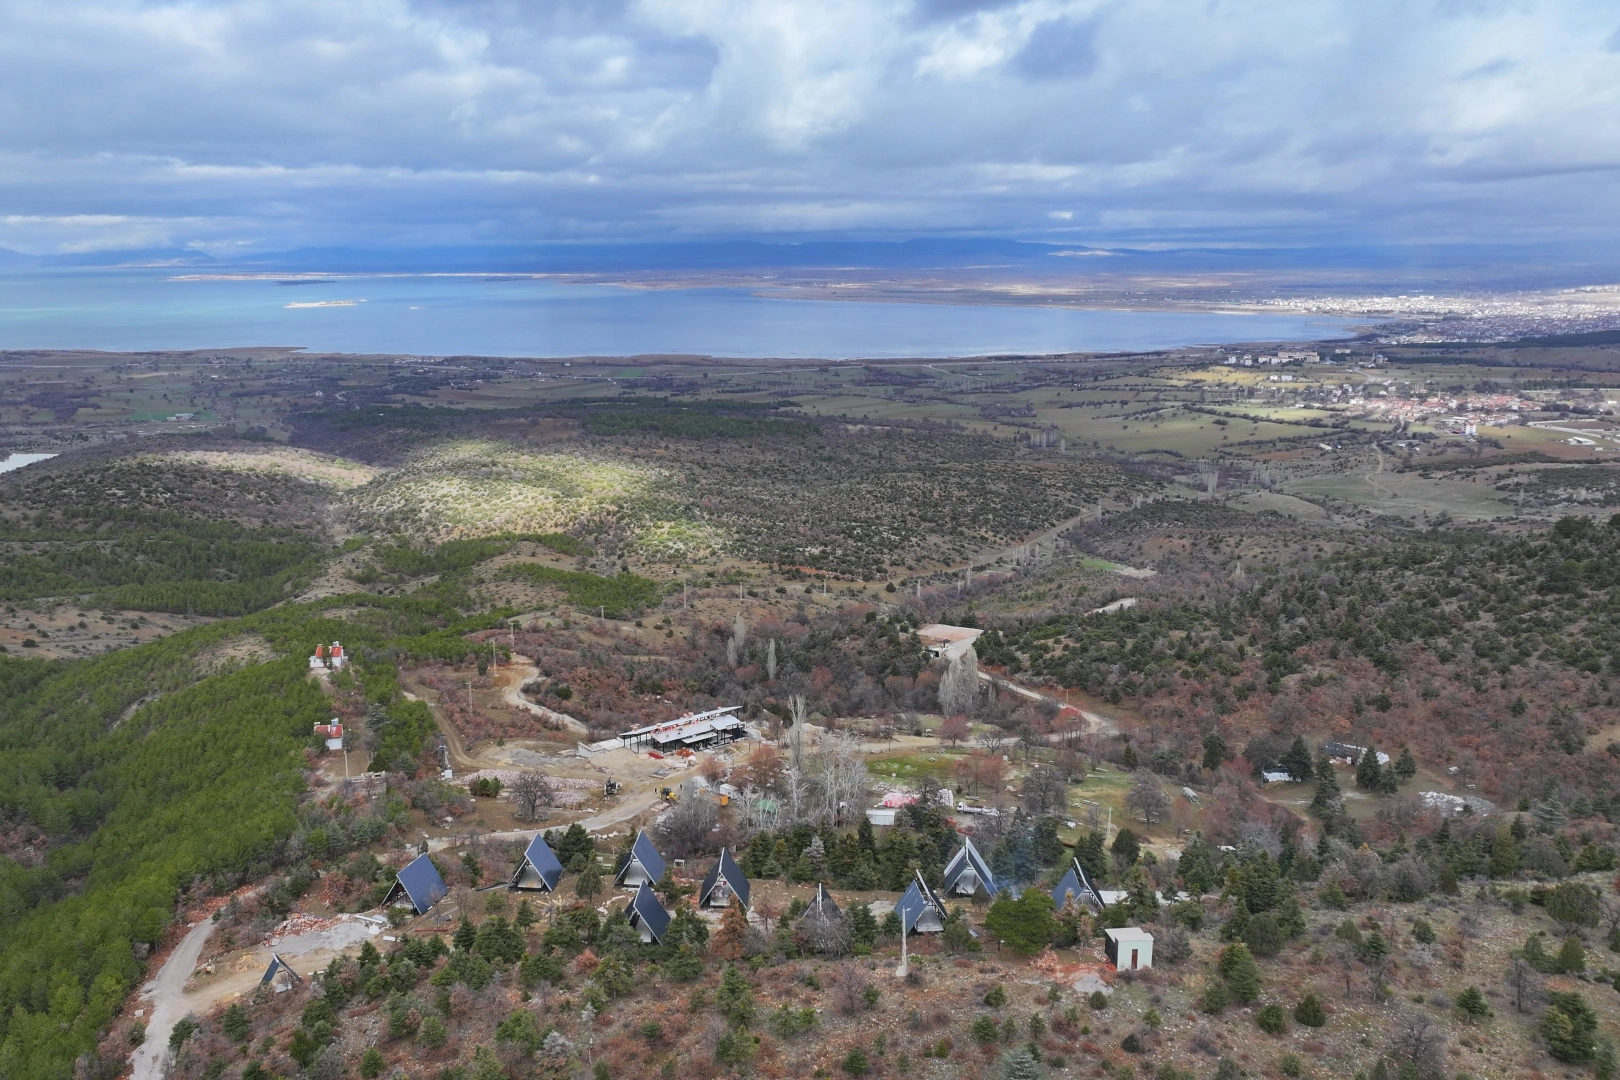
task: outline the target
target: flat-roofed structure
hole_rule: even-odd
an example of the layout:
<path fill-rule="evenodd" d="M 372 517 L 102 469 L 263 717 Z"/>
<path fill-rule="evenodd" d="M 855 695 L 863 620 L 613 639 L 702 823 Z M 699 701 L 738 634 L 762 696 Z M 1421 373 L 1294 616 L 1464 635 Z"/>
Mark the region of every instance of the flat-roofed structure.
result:
<path fill-rule="evenodd" d="M 624 732 L 619 737 L 624 748 L 639 752 L 649 750 L 672 752 L 684 749 L 697 750 L 734 741 L 746 736 L 746 728 L 742 720 L 734 715 L 743 706 L 730 706 Z"/>

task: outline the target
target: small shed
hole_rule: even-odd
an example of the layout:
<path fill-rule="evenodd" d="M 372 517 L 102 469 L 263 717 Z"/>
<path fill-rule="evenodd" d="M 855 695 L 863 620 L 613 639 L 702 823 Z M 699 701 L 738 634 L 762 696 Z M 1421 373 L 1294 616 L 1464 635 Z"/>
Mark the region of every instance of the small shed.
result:
<path fill-rule="evenodd" d="M 895 907 L 900 919 L 903 933 L 937 933 L 943 931 L 946 914 L 945 907 L 933 889 L 928 886 L 919 870 Z"/>
<path fill-rule="evenodd" d="M 1106 955 L 1117 970 L 1138 970 L 1152 967 L 1153 936 L 1139 927 L 1106 928 Z"/>
<path fill-rule="evenodd" d="M 633 845 L 630 859 L 616 876 L 616 885 L 622 887 L 637 887 L 643 884 L 656 884 L 662 877 L 666 868 L 665 861 L 654 845 L 645 830 L 639 830 Z"/>
<path fill-rule="evenodd" d="M 563 866 L 542 835 L 537 832 L 526 850 L 522 861 L 514 873 L 510 886 L 514 889 L 550 892 L 555 890 L 564 872 Z"/>
<path fill-rule="evenodd" d="M 407 900 L 418 914 L 424 914 L 436 903 L 447 895 L 448 890 L 439 873 L 427 854 L 422 854 L 398 872 L 396 881 L 384 898 L 382 906 L 387 907 L 395 903 L 402 897 Z"/>
<path fill-rule="evenodd" d="M 992 872 L 969 838 L 964 837 L 963 846 L 948 864 L 942 876 L 941 891 L 949 895 L 968 896 L 974 895 L 982 886 L 993 897 L 998 890 Z"/>
<path fill-rule="evenodd" d="M 661 943 L 672 918 L 648 883 L 642 881 L 629 905 L 628 921 L 630 926 L 638 931 L 642 942 L 648 944 Z"/>
<path fill-rule="evenodd" d="M 894 826 L 898 812 L 896 808 L 879 806 L 866 809 L 866 817 L 873 826 Z"/>
<path fill-rule="evenodd" d="M 1100 893 L 1096 890 L 1078 859 L 1073 857 L 1067 872 L 1052 892 L 1053 903 L 1056 910 L 1061 911 L 1071 899 L 1076 903 L 1099 912 L 1104 905 Z"/>
<path fill-rule="evenodd" d="M 720 856 L 703 881 L 698 896 L 698 905 L 724 909 L 735 896 L 745 910 L 749 908 L 750 883 L 727 848 L 722 848 Z"/>

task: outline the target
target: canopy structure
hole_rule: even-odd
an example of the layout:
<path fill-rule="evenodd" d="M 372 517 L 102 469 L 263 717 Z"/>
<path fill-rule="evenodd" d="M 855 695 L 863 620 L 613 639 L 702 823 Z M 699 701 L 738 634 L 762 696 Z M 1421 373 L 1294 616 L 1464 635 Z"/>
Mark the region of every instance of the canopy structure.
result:
<path fill-rule="evenodd" d="M 383 907 L 391 905 L 402 895 L 408 900 L 418 914 L 424 914 L 436 903 L 447 895 L 448 890 L 439 873 L 427 854 L 422 854 L 398 872 L 396 881 L 383 900 Z"/>
<path fill-rule="evenodd" d="M 982 887 L 988 894 L 993 895 L 998 891 L 992 872 L 969 838 L 964 837 L 963 847 L 950 861 L 942 876 L 941 891 L 949 895 L 972 896 Z"/>
<path fill-rule="evenodd" d="M 631 927 L 639 932 L 643 943 L 661 943 L 672 918 L 648 883 L 642 882 L 629 906 L 628 920 Z"/>
<path fill-rule="evenodd" d="M 729 905 L 733 896 L 739 901 L 745 910 L 749 907 L 750 883 L 728 849 L 722 848 L 720 856 L 705 878 L 699 891 L 698 905 L 723 908 Z"/>
<path fill-rule="evenodd" d="M 943 931 L 946 914 L 944 906 L 933 889 L 928 886 L 919 870 L 894 909 L 899 916 L 904 934 L 917 933 L 935 933 Z"/>
<path fill-rule="evenodd" d="M 563 866 L 542 835 L 537 833 L 526 850 L 522 861 L 514 873 L 509 887 L 515 889 L 551 892 L 555 890 L 564 872 Z"/>
<path fill-rule="evenodd" d="M 1061 911 L 1071 898 L 1077 903 L 1099 912 L 1104 906 L 1101 895 L 1094 887 L 1079 860 L 1076 858 L 1072 860 L 1067 872 L 1052 892 L 1052 896 L 1055 909 Z"/>

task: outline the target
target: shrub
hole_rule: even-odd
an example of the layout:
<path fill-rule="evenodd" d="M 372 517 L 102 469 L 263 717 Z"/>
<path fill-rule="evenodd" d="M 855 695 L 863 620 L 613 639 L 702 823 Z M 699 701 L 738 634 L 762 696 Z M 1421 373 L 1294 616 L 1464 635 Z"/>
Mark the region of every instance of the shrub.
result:
<path fill-rule="evenodd" d="M 1314 993 L 1307 993 L 1298 1004 L 1294 1011 L 1294 1020 L 1305 1027 L 1319 1028 L 1325 1025 L 1327 1017 L 1321 1002 Z"/>
<path fill-rule="evenodd" d="M 360 1076 L 366 1080 L 372 1080 L 381 1075 L 385 1067 L 385 1061 L 379 1050 L 375 1047 L 369 1047 L 362 1057 L 359 1068 Z"/>
<path fill-rule="evenodd" d="M 1457 1007 L 1471 1021 L 1490 1017 L 1492 1012 L 1482 992 L 1476 987 L 1470 986 L 1459 994 L 1455 1003 Z"/>
<path fill-rule="evenodd" d="M 1205 990 L 1199 1006 L 1206 1012 L 1212 1014 L 1219 1014 L 1231 1001 L 1231 994 L 1224 982 L 1212 981 Z"/>
<path fill-rule="evenodd" d="M 994 1043 L 999 1036 L 999 1027 L 993 1017 L 986 1015 L 982 1015 L 975 1019 L 970 1029 L 970 1035 L 981 1045 L 989 1045 Z"/>
<path fill-rule="evenodd" d="M 432 1049 L 436 1049 L 444 1046 L 447 1040 L 447 1031 L 445 1023 L 438 1015 L 429 1014 L 423 1017 L 418 1032 L 418 1038 L 423 1046 Z"/>
<path fill-rule="evenodd" d="M 1266 1006 L 1259 1011 L 1256 1016 L 1256 1024 L 1264 1031 L 1271 1034 L 1281 1034 L 1286 1031 L 1288 1022 L 1286 1014 L 1280 1005 L 1274 1003 Z"/>
<path fill-rule="evenodd" d="M 842 1069 L 851 1076 L 864 1076 L 870 1069 L 868 1057 L 860 1047 L 854 1047 L 846 1055 L 841 1064 Z"/>
<path fill-rule="evenodd" d="M 1087 1000 L 1089 1006 L 1094 1010 L 1100 1011 L 1107 1008 L 1109 1004 L 1109 1000 L 1107 994 L 1100 990 L 1095 990 L 1089 996 Z"/>
<path fill-rule="evenodd" d="M 1295 1053 L 1291 1052 L 1283 1055 L 1279 1060 L 1278 1068 L 1283 1075 L 1290 1078 L 1297 1078 L 1303 1075 L 1304 1068 L 1302 1059 Z"/>
<path fill-rule="evenodd" d="M 1136 1054 L 1144 1053 L 1146 1049 L 1145 1043 L 1137 1032 L 1133 1031 L 1125 1036 L 1121 1043 L 1121 1048 L 1129 1053 Z"/>
<path fill-rule="evenodd" d="M 983 1000 L 984 1004 L 993 1008 L 998 1008 L 1006 1003 L 1007 997 L 1004 989 L 999 983 L 990 989 L 984 996 Z"/>
<path fill-rule="evenodd" d="M 1432 944 L 1438 939 L 1432 924 L 1427 919 L 1419 918 L 1414 921 L 1412 932 L 1413 939 L 1421 944 L 1427 945 Z"/>

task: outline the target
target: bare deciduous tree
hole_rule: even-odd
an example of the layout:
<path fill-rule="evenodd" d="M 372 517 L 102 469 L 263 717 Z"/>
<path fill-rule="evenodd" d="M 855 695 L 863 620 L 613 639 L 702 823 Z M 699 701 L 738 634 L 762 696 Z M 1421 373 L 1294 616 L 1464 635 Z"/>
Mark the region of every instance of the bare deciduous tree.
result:
<path fill-rule="evenodd" d="M 967 739 L 970 733 L 970 726 L 967 718 L 963 715 L 958 714 L 947 717 L 942 723 L 938 733 L 940 738 L 954 748 Z"/>
<path fill-rule="evenodd" d="M 1137 769 L 1134 775 L 1133 786 L 1124 799 L 1127 808 L 1142 816 L 1144 822 L 1152 824 L 1162 820 L 1170 811 L 1170 800 L 1165 794 L 1155 774 L 1147 769 Z"/>
<path fill-rule="evenodd" d="M 518 810 L 518 816 L 525 820 L 534 820 L 538 815 L 540 808 L 551 805 L 554 798 L 553 790 L 545 775 L 537 771 L 521 773 L 513 782 L 510 789 Z"/>
<path fill-rule="evenodd" d="M 1446 1039 L 1430 1015 L 1414 1011 L 1402 1013 L 1395 1021 L 1386 1036 L 1388 1055 L 1404 1066 L 1409 1065 L 1421 1077 L 1429 1078 L 1443 1075 Z"/>
<path fill-rule="evenodd" d="M 1023 784 L 1022 796 L 1025 809 L 1030 815 L 1039 816 L 1054 813 L 1064 813 L 1067 809 L 1067 788 L 1064 776 L 1057 768 L 1045 765 L 1039 765 L 1030 770 Z"/>
<path fill-rule="evenodd" d="M 960 713 L 971 713 L 977 701 L 979 690 L 977 658 L 975 649 L 970 645 L 964 652 L 953 658 L 939 684 L 938 697 L 942 713 L 948 716 Z"/>
<path fill-rule="evenodd" d="M 718 808 L 714 800 L 689 789 L 656 828 L 659 846 L 666 855 L 682 858 L 709 851 L 712 844 L 710 835 L 718 821 Z"/>
<path fill-rule="evenodd" d="M 1538 975 L 1534 968 L 1522 957 L 1513 957 L 1505 974 L 1505 982 L 1512 994 L 1516 1010 L 1521 1013 L 1525 1012 L 1527 1003 L 1533 1002 L 1539 990 L 1540 982 Z"/>
<path fill-rule="evenodd" d="M 806 946 L 813 952 L 838 958 L 848 953 L 851 942 L 850 928 L 846 919 L 829 911 L 817 909 L 806 914 L 800 921 L 799 928 L 804 937 Z"/>

